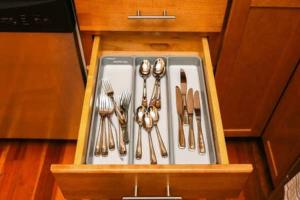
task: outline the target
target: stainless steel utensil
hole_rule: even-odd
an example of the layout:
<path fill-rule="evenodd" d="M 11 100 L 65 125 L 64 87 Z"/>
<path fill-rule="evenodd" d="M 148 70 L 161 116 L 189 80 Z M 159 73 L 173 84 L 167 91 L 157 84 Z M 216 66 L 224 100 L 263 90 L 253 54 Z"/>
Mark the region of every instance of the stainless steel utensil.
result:
<path fill-rule="evenodd" d="M 186 102 L 187 86 L 187 81 L 185 71 L 182 69 L 180 69 L 180 82 L 181 92 L 183 104 L 183 114 L 184 112 L 183 120 L 184 124 L 188 124 L 188 119 L 187 106 Z"/>
<path fill-rule="evenodd" d="M 193 90 L 191 87 L 188 91 L 187 98 L 187 110 L 188 114 L 189 130 L 189 134 L 188 138 L 189 144 L 189 148 L 190 150 L 194 150 L 195 148 L 195 139 L 193 125 L 193 112 L 194 108 L 193 101 Z"/>
<path fill-rule="evenodd" d="M 148 109 L 148 111 L 150 115 L 152 118 L 153 124 L 156 130 L 158 140 L 161 154 L 162 157 L 167 157 L 168 155 L 167 151 L 161 136 L 159 129 L 157 125 L 159 120 L 159 116 L 157 108 L 153 106 L 150 106 Z"/>
<path fill-rule="evenodd" d="M 200 98 L 199 91 L 196 90 L 194 94 L 194 109 L 196 117 L 198 132 L 198 142 L 199 152 L 201 153 L 205 153 L 205 145 L 203 135 L 201 124 L 201 113 Z"/>
<path fill-rule="evenodd" d="M 139 126 L 138 135 L 136 151 L 136 159 L 141 159 L 142 157 L 142 142 L 141 133 L 141 129 L 143 125 L 143 118 L 145 111 L 145 107 L 143 106 L 139 106 L 136 111 L 135 118 L 135 119 Z"/>
<path fill-rule="evenodd" d="M 146 131 L 147 131 L 148 135 L 149 142 L 150 156 L 150 160 L 151 164 L 157 164 L 157 161 L 154 149 L 151 135 L 151 131 L 153 126 L 153 122 L 151 117 L 149 113 L 147 112 L 145 112 L 143 118 L 143 126 Z"/>
<path fill-rule="evenodd" d="M 152 92 L 150 105 L 154 105 L 157 109 L 160 109 L 161 107 L 161 95 L 160 82 L 161 78 L 165 75 L 166 71 L 166 69 L 165 62 L 163 58 L 157 58 L 154 63 L 152 73 L 155 79 L 156 79 L 155 82 L 153 92 Z"/>
<path fill-rule="evenodd" d="M 131 93 L 127 91 L 123 91 L 125 92 L 122 92 L 120 99 L 120 107 L 123 112 L 124 112 L 126 120 L 126 123 L 123 128 L 124 128 L 124 140 L 127 145 L 129 142 L 128 125 L 128 112 L 130 104 L 131 98 Z"/>
<path fill-rule="evenodd" d="M 184 113 L 183 108 L 183 104 L 182 95 L 179 87 L 177 85 L 176 88 L 176 104 L 178 116 L 178 124 L 179 130 L 178 134 L 179 144 L 179 148 L 185 148 L 186 146 L 184 133 L 183 126 L 183 117 Z"/>
<path fill-rule="evenodd" d="M 114 113 L 115 107 L 111 99 L 108 99 L 107 106 L 107 116 L 106 116 L 108 127 L 108 135 L 109 149 L 111 150 L 115 149 L 115 143 L 112 129 L 111 120 L 111 115 Z"/>
<path fill-rule="evenodd" d="M 140 75 L 143 79 L 143 90 L 142 105 L 146 107 L 147 107 L 148 102 L 147 101 L 147 86 L 146 81 L 147 79 L 150 75 L 151 70 L 151 66 L 149 60 L 145 59 L 141 62 L 139 69 L 139 73 Z"/>
<path fill-rule="evenodd" d="M 95 154 L 97 156 L 101 155 L 100 154 L 104 156 L 107 156 L 108 154 L 107 139 L 105 129 L 105 118 L 109 112 L 108 106 L 109 98 L 105 95 L 100 95 L 98 99 L 99 105 L 98 111 L 101 118 L 100 121 L 101 127 L 100 125 L 97 141 L 96 143 Z"/>
<path fill-rule="evenodd" d="M 122 118 L 122 114 L 120 113 L 120 109 L 117 105 L 117 104 L 114 98 L 114 91 L 111 84 L 109 80 L 104 80 L 103 78 L 102 83 L 102 84 L 104 91 L 108 97 L 110 97 L 115 107 L 115 112 L 118 118 Z"/>
<path fill-rule="evenodd" d="M 119 151 L 120 155 L 126 155 L 127 152 L 126 145 L 124 137 L 127 125 L 127 120 L 126 115 L 124 111 L 125 110 L 119 109 L 120 113 L 119 117 L 118 115 L 119 129 Z M 116 105 L 120 108 L 121 108 L 121 104 L 120 106 L 121 101 L 121 97 L 119 97 L 119 105 Z"/>

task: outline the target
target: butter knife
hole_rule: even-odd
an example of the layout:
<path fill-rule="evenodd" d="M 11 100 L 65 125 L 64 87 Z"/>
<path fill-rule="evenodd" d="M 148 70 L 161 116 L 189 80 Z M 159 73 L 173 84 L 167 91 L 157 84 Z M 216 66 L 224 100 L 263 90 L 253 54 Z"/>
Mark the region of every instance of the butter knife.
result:
<path fill-rule="evenodd" d="M 183 104 L 183 116 L 184 124 L 188 124 L 188 120 L 187 105 L 186 101 L 187 87 L 187 83 L 186 74 L 184 70 L 182 69 L 180 69 L 180 82 L 181 92 Z"/>
<path fill-rule="evenodd" d="M 196 117 L 198 132 L 198 142 L 199 152 L 201 153 L 205 153 L 205 147 L 203 135 L 202 131 L 201 122 L 201 111 L 200 100 L 199 91 L 195 91 L 194 96 L 194 109 Z"/>
<path fill-rule="evenodd" d="M 186 146 L 184 134 L 183 125 L 183 106 L 182 95 L 179 87 L 177 85 L 176 88 L 176 104 L 178 116 L 178 127 L 179 129 L 178 134 L 179 148 L 185 148 Z"/>
<path fill-rule="evenodd" d="M 189 130 L 189 134 L 188 138 L 189 144 L 189 148 L 190 150 L 194 150 L 195 148 L 195 139 L 193 125 L 193 112 L 194 108 L 193 101 L 193 90 L 191 87 L 188 91 L 187 98 L 187 108 L 188 116 Z"/>

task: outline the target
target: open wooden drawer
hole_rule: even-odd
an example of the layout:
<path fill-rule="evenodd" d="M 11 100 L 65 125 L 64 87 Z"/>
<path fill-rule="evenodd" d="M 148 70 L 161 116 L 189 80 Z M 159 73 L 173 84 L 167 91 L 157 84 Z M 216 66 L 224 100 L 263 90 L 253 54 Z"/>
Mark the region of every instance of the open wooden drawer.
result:
<path fill-rule="evenodd" d="M 229 164 L 217 96 L 207 38 L 195 33 L 180 34 L 172 33 L 102 33 L 101 36 L 95 36 L 94 40 L 86 90 L 76 151 L 75 160 L 73 165 L 52 165 L 51 170 L 66 199 L 119 199 L 125 196 L 133 196 L 136 188 L 139 196 L 166 196 L 166 188 L 168 188 L 172 196 L 179 196 L 185 199 L 231 197 L 238 195 L 252 170 L 252 165 L 246 164 Z M 118 55 L 122 54 L 131 55 L 145 54 L 150 55 L 196 55 L 202 57 L 204 61 L 204 71 L 206 82 L 217 156 L 217 164 L 211 165 L 85 165 L 85 159 L 91 114 L 93 97 L 98 66 L 98 57 L 104 55 L 113 55 Z"/>

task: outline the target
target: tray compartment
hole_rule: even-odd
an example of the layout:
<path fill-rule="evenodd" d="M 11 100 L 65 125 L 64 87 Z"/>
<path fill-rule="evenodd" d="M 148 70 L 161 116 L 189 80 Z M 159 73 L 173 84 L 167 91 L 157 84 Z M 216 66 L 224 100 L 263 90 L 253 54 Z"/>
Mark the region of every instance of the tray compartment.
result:
<path fill-rule="evenodd" d="M 128 128 L 129 138 L 132 142 L 132 134 L 131 134 L 133 127 L 133 112 L 134 104 L 133 106 L 134 92 L 135 78 L 134 62 L 132 57 L 102 57 L 99 63 L 99 68 L 96 85 L 93 107 L 91 124 L 89 134 L 88 149 L 86 159 L 86 164 L 132 164 L 131 160 L 132 150 L 131 143 L 126 145 L 127 149 L 127 154 L 124 156 L 120 156 L 117 145 L 118 137 L 114 131 L 114 136 L 116 147 L 113 151 L 109 150 L 109 154 L 105 157 L 101 156 L 95 156 L 94 152 L 97 136 L 99 132 L 100 117 L 98 113 L 98 98 L 102 91 L 101 79 L 109 80 L 112 85 L 114 92 L 114 97 L 117 102 L 119 96 L 122 92 L 127 90 L 132 92 L 132 98 L 129 109 L 128 114 Z M 117 117 L 113 113 L 112 120 L 116 130 L 119 132 L 119 126 Z"/>
<path fill-rule="evenodd" d="M 169 141 L 170 130 L 169 125 L 168 112 L 168 108 L 167 104 L 168 100 L 167 81 L 167 72 L 164 77 L 162 77 L 160 81 L 161 89 L 161 110 L 159 110 L 159 117 L 158 126 L 160 133 L 168 152 L 168 157 L 163 158 L 160 153 L 160 150 L 156 131 L 154 126 L 151 133 L 154 148 L 157 159 L 157 164 L 170 164 L 170 159 L 172 152 L 170 152 Z M 136 72 L 135 81 L 136 85 L 135 86 L 135 109 L 140 106 L 142 101 L 143 85 L 143 78 L 139 74 L 139 67 L 144 58 L 150 61 L 151 65 L 154 65 L 155 59 L 159 58 L 163 58 L 165 62 L 167 68 L 167 57 L 163 56 L 159 57 L 135 57 L 135 68 Z M 138 131 L 139 127 L 135 121 L 134 126 L 134 150 L 133 154 L 134 160 L 133 164 L 150 164 L 149 146 L 148 139 L 148 134 L 142 127 L 142 150 L 143 154 L 141 159 L 137 160 L 135 157 L 135 152 L 136 148 Z M 152 74 L 147 78 L 147 98 L 148 102 L 150 101 L 154 84 L 155 83 L 155 79 Z"/>
<path fill-rule="evenodd" d="M 174 156 L 172 160 L 173 164 L 212 164 L 216 163 L 215 151 L 209 112 L 206 89 L 205 80 L 203 70 L 202 59 L 195 57 L 168 57 L 168 68 L 167 72 L 168 76 L 168 86 L 169 96 L 175 98 L 171 98 L 169 103 L 170 109 L 169 116 L 171 123 L 170 128 L 171 126 L 172 137 L 170 141 L 172 148 L 173 156 Z M 198 134 L 195 113 L 193 119 L 193 123 L 196 145 L 196 149 L 192 151 L 188 149 L 188 134 L 189 126 L 184 124 L 184 130 L 187 147 L 184 149 L 180 149 L 178 143 L 178 117 L 176 105 L 176 96 L 175 87 L 178 86 L 180 87 L 180 69 L 182 69 L 185 71 L 187 79 L 187 89 L 193 88 L 194 93 L 197 89 L 200 93 L 201 107 L 201 122 L 204 141 L 206 149 L 206 152 L 200 154 L 198 150 Z"/>

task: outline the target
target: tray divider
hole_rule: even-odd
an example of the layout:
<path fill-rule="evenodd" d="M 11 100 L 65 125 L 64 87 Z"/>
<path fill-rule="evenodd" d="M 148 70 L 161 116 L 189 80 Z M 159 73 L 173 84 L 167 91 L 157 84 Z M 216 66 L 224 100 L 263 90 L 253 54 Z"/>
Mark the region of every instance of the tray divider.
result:
<path fill-rule="evenodd" d="M 172 126 L 173 128 L 172 121 L 172 117 L 175 117 L 171 115 L 172 103 L 170 96 L 171 98 L 171 92 L 170 85 L 171 87 L 169 80 L 169 57 L 167 57 L 167 61 L 166 70 L 167 70 L 166 75 L 166 84 L 167 96 L 168 108 L 167 106 L 168 114 L 168 129 L 169 135 L 168 139 L 169 151 L 169 164 L 175 164 L 174 149 L 174 138 L 173 136 L 174 132 Z"/>

